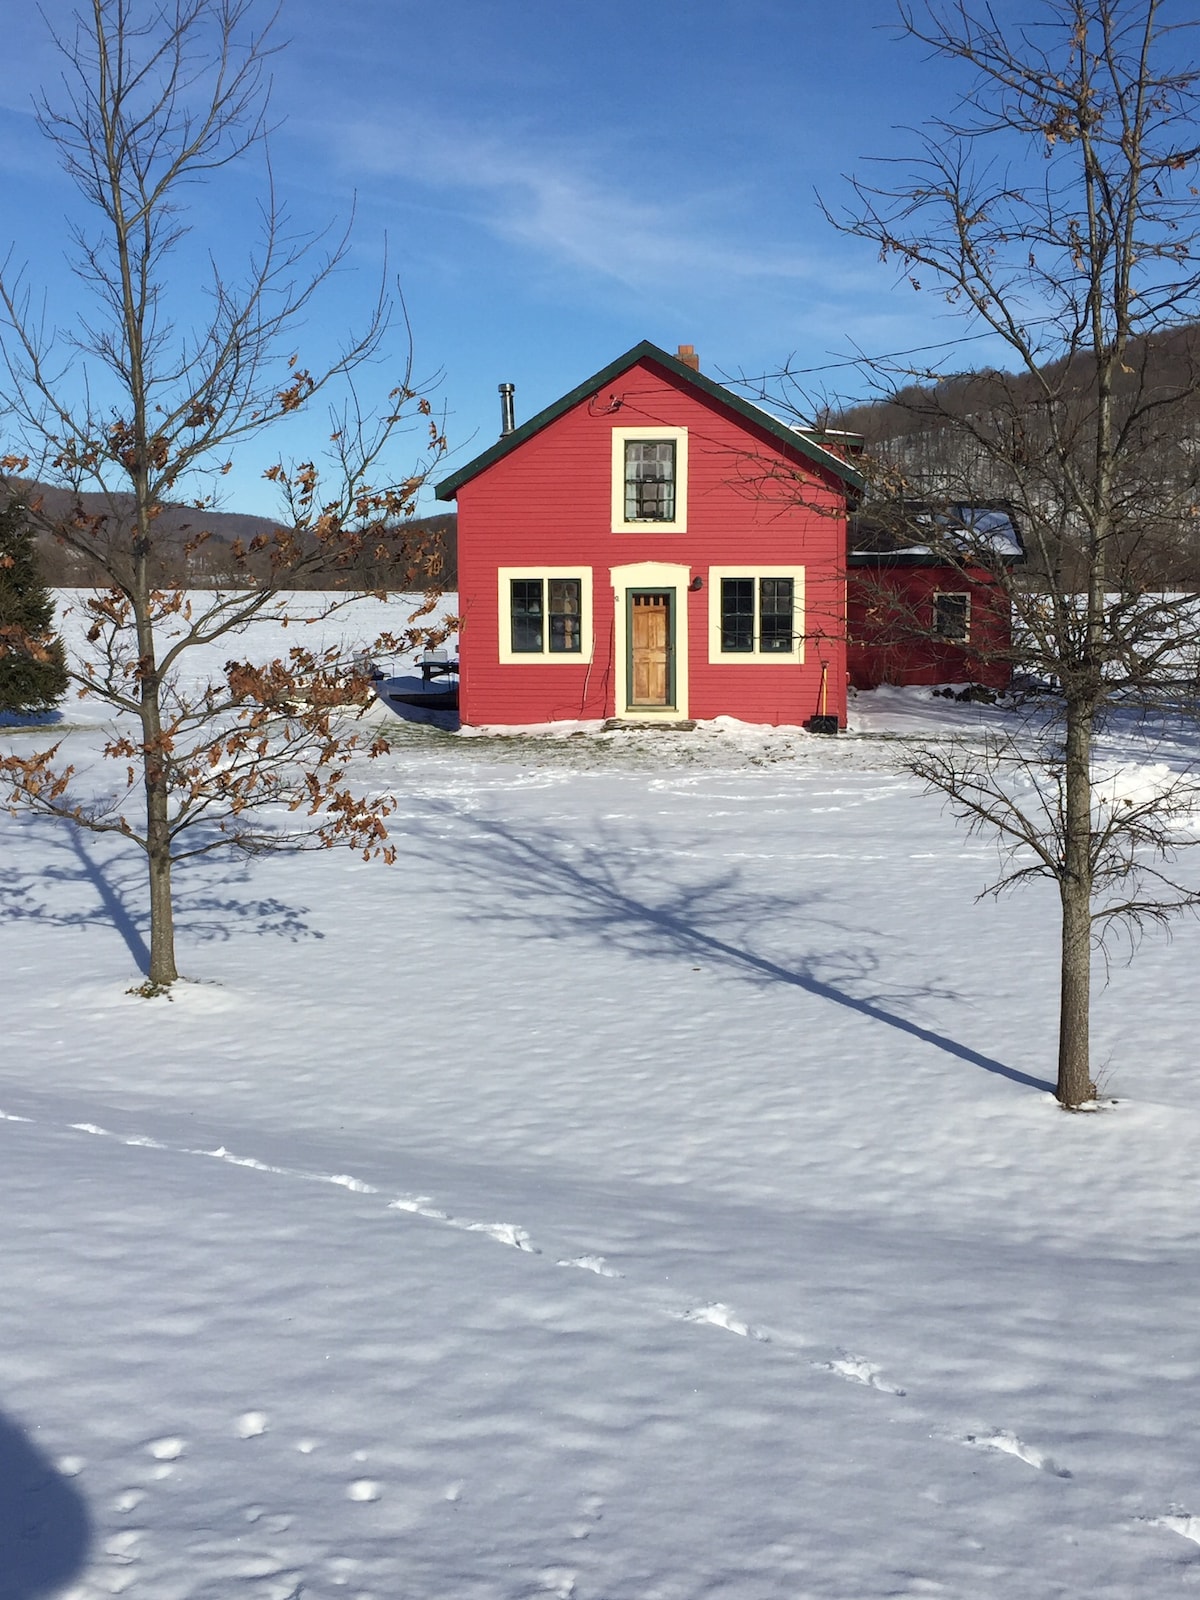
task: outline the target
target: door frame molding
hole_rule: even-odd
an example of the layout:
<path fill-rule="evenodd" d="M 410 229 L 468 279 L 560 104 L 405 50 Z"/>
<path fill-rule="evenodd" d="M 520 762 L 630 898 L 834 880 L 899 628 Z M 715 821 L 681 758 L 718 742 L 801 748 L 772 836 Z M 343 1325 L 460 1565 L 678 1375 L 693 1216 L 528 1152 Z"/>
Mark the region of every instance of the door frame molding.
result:
<path fill-rule="evenodd" d="M 675 722 L 688 719 L 688 674 L 689 653 L 687 596 L 691 571 L 688 565 L 645 561 L 611 568 L 610 573 L 614 595 L 614 717 L 618 720 Z M 664 707 L 630 707 L 630 682 L 629 595 L 636 591 L 670 592 L 671 600 L 673 705 Z"/>

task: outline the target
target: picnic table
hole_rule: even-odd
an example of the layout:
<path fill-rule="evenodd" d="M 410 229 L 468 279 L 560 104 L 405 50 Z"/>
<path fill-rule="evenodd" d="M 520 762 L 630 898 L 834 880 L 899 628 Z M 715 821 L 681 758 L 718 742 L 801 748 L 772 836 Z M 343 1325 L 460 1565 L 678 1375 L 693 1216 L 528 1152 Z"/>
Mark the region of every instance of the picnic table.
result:
<path fill-rule="evenodd" d="M 433 650 L 425 653 L 420 662 L 423 685 L 427 685 L 435 678 L 453 676 L 457 676 L 459 671 L 459 661 L 451 658 L 445 650 Z"/>

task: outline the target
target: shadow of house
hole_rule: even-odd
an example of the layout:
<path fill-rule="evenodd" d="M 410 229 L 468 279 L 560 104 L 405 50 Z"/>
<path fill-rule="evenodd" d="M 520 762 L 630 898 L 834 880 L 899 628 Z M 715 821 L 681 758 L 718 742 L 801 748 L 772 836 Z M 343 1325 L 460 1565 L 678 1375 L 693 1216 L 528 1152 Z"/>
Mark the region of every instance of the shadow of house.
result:
<path fill-rule="evenodd" d="M 22 1429 L 0 1414 L 0 1597 L 4 1600 L 38 1600 L 55 1594 L 86 1567 L 92 1530 L 85 1502 L 75 1487 L 36 1449 Z"/>

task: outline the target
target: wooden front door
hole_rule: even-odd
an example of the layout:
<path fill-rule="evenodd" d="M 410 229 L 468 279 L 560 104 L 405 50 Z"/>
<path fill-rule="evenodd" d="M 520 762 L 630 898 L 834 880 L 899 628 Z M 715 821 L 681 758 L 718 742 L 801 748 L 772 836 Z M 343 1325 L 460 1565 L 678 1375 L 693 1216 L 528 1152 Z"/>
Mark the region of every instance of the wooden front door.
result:
<path fill-rule="evenodd" d="M 671 619 L 671 592 L 651 592 L 630 594 L 630 706 L 664 707 L 672 704 Z"/>

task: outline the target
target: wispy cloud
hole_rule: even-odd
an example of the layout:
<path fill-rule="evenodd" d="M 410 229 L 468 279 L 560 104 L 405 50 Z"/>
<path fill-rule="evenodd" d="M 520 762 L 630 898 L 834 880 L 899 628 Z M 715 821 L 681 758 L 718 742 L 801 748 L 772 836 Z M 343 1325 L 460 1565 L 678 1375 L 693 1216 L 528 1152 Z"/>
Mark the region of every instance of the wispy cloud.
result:
<path fill-rule="evenodd" d="M 894 291 L 867 248 L 840 239 L 803 200 L 803 176 L 769 169 L 738 187 L 736 168 L 688 167 L 686 153 L 638 152 L 617 135 L 581 141 L 519 124 L 481 126 L 414 114 L 399 139 L 393 125 L 372 114 L 323 129 L 323 145 L 343 184 L 348 177 L 374 208 L 418 207 L 444 249 L 476 275 L 482 266 L 467 230 L 482 230 L 517 256 L 534 284 L 532 301 L 568 299 L 585 321 L 590 312 L 637 312 L 637 326 L 656 315 L 664 327 L 701 328 L 713 372 L 774 370 L 790 353 L 814 395 L 860 398 L 863 381 L 855 369 L 859 352 L 901 350 L 962 332 L 943 318 L 930 319 L 929 297 Z"/>
<path fill-rule="evenodd" d="M 644 163 L 648 185 L 672 189 L 672 198 L 662 199 L 597 173 L 595 160 L 565 149 L 553 150 L 443 124 L 424 123 L 398 147 L 391 130 L 367 120 L 338 129 L 339 155 L 361 179 L 395 177 L 454 194 L 457 208 L 501 240 L 531 251 L 545 262 L 565 265 L 611 279 L 640 292 L 688 283 L 697 288 L 722 282 L 815 281 L 827 272 L 827 265 L 797 250 L 754 239 L 740 197 L 730 193 L 686 194 L 667 162 Z M 636 172 L 639 162 L 614 156 L 614 164 Z"/>

